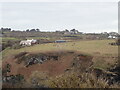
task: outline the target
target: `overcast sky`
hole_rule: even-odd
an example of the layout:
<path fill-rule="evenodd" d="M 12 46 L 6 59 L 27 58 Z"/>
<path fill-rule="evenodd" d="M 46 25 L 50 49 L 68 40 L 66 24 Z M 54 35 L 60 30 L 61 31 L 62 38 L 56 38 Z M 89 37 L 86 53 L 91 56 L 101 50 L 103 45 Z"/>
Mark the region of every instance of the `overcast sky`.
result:
<path fill-rule="evenodd" d="M 42 31 L 52 31 L 61 30 L 61 31 L 66 29 L 70 30 L 74 28 L 80 31 L 85 32 L 109 32 L 114 31 L 118 32 L 118 3 L 116 2 L 16 2 L 12 3 L 4 2 L 6 3 L 2 3 L 1 14 L 2 12 L 2 17 L 0 18 L 2 22 L 2 27 L 6 27 L 11 28 L 15 30 L 23 30 L 35 28 L 39 28 Z"/>

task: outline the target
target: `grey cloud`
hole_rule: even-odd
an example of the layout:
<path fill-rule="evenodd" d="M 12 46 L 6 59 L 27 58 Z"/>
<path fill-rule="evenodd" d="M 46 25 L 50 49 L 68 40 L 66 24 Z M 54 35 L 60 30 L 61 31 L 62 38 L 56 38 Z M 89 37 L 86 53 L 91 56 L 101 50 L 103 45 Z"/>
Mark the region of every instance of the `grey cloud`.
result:
<path fill-rule="evenodd" d="M 65 3 L 45 2 L 33 3 L 29 2 L 31 3 L 3 3 L 2 6 L 2 22 L 3 20 L 2 26 L 6 27 L 10 27 L 14 29 L 20 29 L 35 28 L 39 28 L 45 30 L 53 30 L 53 31 L 57 29 L 62 30 L 67 28 L 70 29 L 75 28 L 84 32 L 93 32 L 110 31 L 117 31 L 117 22 L 116 22 L 118 18 L 117 16 L 118 14 L 117 7 L 117 3 L 87 3 L 67 3 L 63 2 Z"/>

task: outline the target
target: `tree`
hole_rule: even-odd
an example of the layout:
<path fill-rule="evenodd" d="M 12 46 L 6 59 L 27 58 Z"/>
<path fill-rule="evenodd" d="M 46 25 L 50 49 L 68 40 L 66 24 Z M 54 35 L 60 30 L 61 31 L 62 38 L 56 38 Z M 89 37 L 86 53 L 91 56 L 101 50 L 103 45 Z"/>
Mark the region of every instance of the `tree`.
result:
<path fill-rule="evenodd" d="M 35 30 L 38 32 L 41 30 L 37 29 Z"/>
<path fill-rule="evenodd" d="M 26 32 L 29 32 L 29 29 L 27 29 Z"/>
<path fill-rule="evenodd" d="M 65 32 L 69 32 L 69 30 L 65 29 Z"/>
<path fill-rule="evenodd" d="M 75 34 L 79 33 L 78 32 L 78 30 L 73 29 L 69 31 L 72 33 Z"/>
<path fill-rule="evenodd" d="M 1 28 L 0 30 L 3 32 L 10 32 L 11 30 L 11 28 Z"/>
<path fill-rule="evenodd" d="M 34 29 L 29 30 L 32 32 L 33 32 L 37 31 Z"/>

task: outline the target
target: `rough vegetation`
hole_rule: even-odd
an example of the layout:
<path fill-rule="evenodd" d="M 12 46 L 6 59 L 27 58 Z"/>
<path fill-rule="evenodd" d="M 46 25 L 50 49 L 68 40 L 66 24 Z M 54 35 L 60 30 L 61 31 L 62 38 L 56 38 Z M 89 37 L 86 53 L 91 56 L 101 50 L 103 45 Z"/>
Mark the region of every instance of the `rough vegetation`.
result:
<path fill-rule="evenodd" d="M 3 87 L 17 87 L 17 86 L 21 87 L 42 88 L 117 88 L 115 87 L 119 88 L 119 83 L 120 79 L 119 75 L 119 67 L 115 65 L 116 67 L 106 71 L 101 69 L 94 68 L 93 65 L 93 60 L 92 62 L 93 57 L 91 55 L 81 54 L 80 52 L 70 51 L 61 51 L 57 52 L 51 52 L 37 53 L 39 52 L 34 53 L 26 52 L 22 52 L 16 55 L 10 59 L 4 61 L 3 64 L 3 80 L 4 82 Z M 6 71 L 6 75 L 5 73 Z"/>
<path fill-rule="evenodd" d="M 108 81 L 102 78 L 98 78 L 97 80 L 96 76 L 92 75 L 94 74 L 88 73 L 81 73 L 83 74 L 79 73 L 74 73 L 76 72 L 72 73 L 71 73 L 63 75 L 60 76 L 55 78 L 51 78 L 51 79 L 47 81 L 49 87 L 56 88 L 116 88 L 116 86 L 118 86 L 119 89 L 119 85 L 114 85 L 115 84 L 110 85 L 109 86 Z"/>
<path fill-rule="evenodd" d="M 111 34 L 101 34 L 103 33 L 98 34 L 92 33 L 85 34 L 78 32 L 74 32 L 77 30 L 73 29 L 72 31 L 67 31 L 45 32 L 41 32 L 35 28 L 35 32 L 34 29 L 25 31 L 8 31 L 11 29 L 8 29 L 7 33 L 6 31 L 2 32 L 3 34 L 3 40 L 1 44 L 3 45 L 3 49 L 1 53 L 3 58 L 2 66 L 3 82 L 3 88 L 120 88 L 120 64 L 118 61 L 119 57 L 118 56 L 118 49 L 119 41 L 120 40 L 116 41 L 112 39 L 107 39 L 107 37 Z M 26 39 L 35 39 L 39 41 L 39 44 L 28 47 L 24 47 L 19 45 L 20 40 L 25 40 Z M 66 40 L 69 42 L 61 43 L 52 43 L 56 40 Z"/>

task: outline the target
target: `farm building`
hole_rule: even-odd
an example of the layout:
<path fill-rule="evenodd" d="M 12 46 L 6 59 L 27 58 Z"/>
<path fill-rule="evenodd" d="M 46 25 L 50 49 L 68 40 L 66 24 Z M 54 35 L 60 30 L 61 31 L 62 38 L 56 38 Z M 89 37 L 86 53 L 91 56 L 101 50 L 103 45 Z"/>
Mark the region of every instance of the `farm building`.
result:
<path fill-rule="evenodd" d="M 29 46 L 30 46 L 37 43 L 37 40 L 31 39 L 33 40 L 24 40 L 20 42 L 20 45 Z"/>
<path fill-rule="evenodd" d="M 56 40 L 55 43 L 62 43 L 66 42 L 66 40 Z"/>
<path fill-rule="evenodd" d="M 114 36 L 110 36 L 112 35 L 108 36 L 108 39 L 116 39 L 118 37 Z"/>

